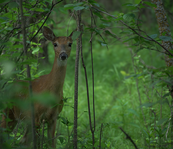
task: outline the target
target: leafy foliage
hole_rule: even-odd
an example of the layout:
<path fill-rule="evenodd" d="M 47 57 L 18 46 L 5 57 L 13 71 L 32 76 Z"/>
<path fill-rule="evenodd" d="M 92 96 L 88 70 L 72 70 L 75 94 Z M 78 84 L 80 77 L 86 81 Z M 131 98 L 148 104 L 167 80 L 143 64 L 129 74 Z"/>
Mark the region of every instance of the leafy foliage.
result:
<path fill-rule="evenodd" d="M 121 9 L 110 12 L 111 15 L 105 13 L 102 4 L 93 0 L 72 3 L 71 1 L 66 4 L 59 4 L 52 12 L 51 16 L 47 19 L 46 18 L 51 10 L 52 3 L 48 0 L 38 1 L 23 1 L 24 13 L 26 21 L 28 57 L 27 62 L 22 54 L 23 50 L 19 4 L 15 1 L 1 0 L 0 33 L 0 49 L 1 54 L 0 59 L 1 66 L 0 68 L 1 74 L 0 87 L 1 85 L 0 96 L 0 103 L 1 116 L 5 107 L 12 108 L 11 95 L 14 91 L 10 86 L 14 79 L 27 80 L 26 75 L 26 70 L 24 65 L 29 64 L 31 68 L 32 79 L 36 78 L 48 72 L 50 66 L 46 69 L 43 62 L 44 71 L 39 69 L 41 60 L 45 60 L 46 56 L 38 56 L 44 52 L 43 45 L 46 43 L 39 29 L 44 25 L 49 25 L 53 27 L 58 35 L 63 35 L 67 28 L 70 30 L 75 30 L 75 19 L 70 19 L 69 14 L 75 14 L 78 10 L 82 11 L 83 29 L 83 53 L 88 75 L 90 98 L 92 100 L 91 61 L 89 53 L 90 49 L 88 43 L 92 40 L 93 44 L 94 66 L 94 70 L 96 113 L 95 148 L 99 148 L 101 143 L 101 148 L 134 148 L 133 144 L 125 138 L 124 134 L 120 131 L 119 127 L 121 127 L 127 132 L 138 147 L 139 148 L 171 148 L 171 125 L 170 121 L 171 115 L 171 105 L 172 99 L 169 88 L 172 86 L 172 67 L 166 67 L 163 60 L 162 47 L 157 44 L 163 41 L 168 41 L 172 43 L 172 38 L 164 35 L 159 36 L 152 10 L 156 5 L 148 1 L 135 0 L 135 3 L 126 2 Z M 65 105 L 62 114 L 58 117 L 60 128 L 58 129 L 57 142 L 59 148 L 73 148 L 73 94 L 74 90 L 73 85 L 75 51 L 72 51 L 68 64 L 66 80 L 64 87 Z M 92 139 L 89 125 L 84 73 L 80 67 L 79 86 L 79 95 L 78 142 L 79 148 L 92 148 Z M 10 148 L 14 147 L 21 148 L 19 141 L 22 138 L 25 127 L 22 121 L 16 129 L 10 134 L 10 138 L 4 131 L 1 135 L 4 141 L 3 148 Z M 45 104 L 52 104 L 46 99 L 53 99 L 50 95 L 44 94 L 30 100 L 40 101 Z M 52 47 L 48 45 L 49 62 L 52 63 L 53 57 Z M 73 40 L 77 39 L 81 32 L 76 31 L 73 35 Z M 45 141 L 42 147 L 48 148 L 48 141 L 45 134 Z M 28 103 L 23 103 L 17 102 L 16 104 L 21 104 L 21 107 L 27 108 Z M 92 26 L 88 23 L 91 17 L 95 25 Z M 152 17 L 146 13 L 149 9 L 152 13 Z M 89 37 L 92 31 L 94 37 Z M 145 19 L 150 19 L 147 23 Z M 45 126 L 44 131 L 48 130 Z M 145 12 L 143 16 L 141 12 Z M 150 20 L 152 26 L 149 25 Z M 10 122 L 10 118 L 6 119 Z M 70 20 L 69 22 L 63 20 Z"/>

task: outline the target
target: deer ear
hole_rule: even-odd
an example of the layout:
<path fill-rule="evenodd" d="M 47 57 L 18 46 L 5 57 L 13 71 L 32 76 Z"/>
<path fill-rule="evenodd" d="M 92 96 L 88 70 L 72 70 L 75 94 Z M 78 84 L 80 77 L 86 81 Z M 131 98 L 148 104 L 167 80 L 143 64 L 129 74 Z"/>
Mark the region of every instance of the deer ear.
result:
<path fill-rule="evenodd" d="M 52 30 L 45 26 L 43 28 L 43 34 L 46 39 L 52 41 L 54 41 L 55 37 L 55 36 Z"/>
<path fill-rule="evenodd" d="M 76 28 L 68 37 L 72 38 L 73 33 L 78 30 Z"/>

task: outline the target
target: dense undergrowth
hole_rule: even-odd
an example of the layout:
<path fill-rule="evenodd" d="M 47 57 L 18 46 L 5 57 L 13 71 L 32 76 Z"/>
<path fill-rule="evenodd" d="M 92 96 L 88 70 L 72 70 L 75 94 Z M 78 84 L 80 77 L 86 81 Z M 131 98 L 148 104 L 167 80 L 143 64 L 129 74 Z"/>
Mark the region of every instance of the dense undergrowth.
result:
<path fill-rule="evenodd" d="M 124 35 L 119 41 L 118 37 L 121 37 L 122 33 L 118 27 L 121 25 L 108 17 L 104 16 L 108 21 L 105 28 L 110 27 L 112 31 L 117 37 L 106 35 L 104 29 L 99 29 L 103 39 L 96 32 L 93 38 L 94 81 L 95 84 L 94 89 L 96 121 L 95 136 L 95 147 L 98 148 L 101 142 L 101 148 L 112 149 L 133 149 L 134 146 L 120 129 L 121 127 L 126 132 L 140 149 L 152 148 L 165 149 L 171 148 L 170 143 L 171 142 L 169 120 L 171 111 L 169 106 L 171 99 L 167 85 L 165 82 L 170 82 L 169 78 L 167 78 L 167 69 L 165 66 L 164 58 L 163 54 L 156 51 L 151 50 L 152 47 L 159 49 L 158 45 L 151 43 L 147 48 L 140 49 L 142 45 L 149 44 L 145 41 L 140 39 L 138 41 L 136 38 L 126 42 L 123 42 L 134 35 L 126 28 Z M 73 148 L 73 125 L 74 117 L 73 113 L 74 109 L 74 74 L 75 66 L 76 40 L 72 47 L 72 53 L 68 60 L 67 71 L 64 86 L 64 99 L 65 103 L 62 111 L 59 117 L 57 126 L 57 144 L 58 148 Z M 92 139 L 89 124 L 87 97 L 85 78 L 82 63 L 80 58 L 79 71 L 79 90 L 78 94 L 79 98 L 78 105 L 78 145 L 80 149 L 84 148 L 88 149 L 92 148 Z M 53 20 L 48 20 L 46 25 L 53 24 L 55 33 L 58 36 L 62 36 L 66 35 L 68 27 L 69 32 L 75 29 L 76 23 L 73 19 L 70 20 L 68 12 L 62 6 L 50 16 L 55 19 L 56 14 L 62 14 L 56 21 L 69 20 L 71 21 L 57 24 Z M 92 75 L 89 39 L 90 41 L 90 30 L 86 27 L 90 21 L 86 19 L 83 36 L 83 52 L 89 83 L 90 103 L 92 108 Z M 53 60 L 54 62 L 54 53 L 52 45 L 49 43 L 48 50 L 49 60 L 50 64 L 46 67 L 34 61 L 30 65 L 32 78 L 36 78 L 41 75 L 49 73 L 52 68 Z M 9 138 L 7 135 L 3 135 L 7 141 L 7 147 L 19 148 L 23 148 L 19 143 L 25 129 L 25 125 L 21 122 L 16 134 L 15 130 L 11 133 Z M 23 79 L 27 76 L 23 67 L 18 66 L 21 62 L 20 61 L 14 65 L 16 65 L 19 71 L 14 73 L 18 78 Z M 152 30 L 149 25 L 145 25 L 145 30 L 154 34 L 157 30 L 156 25 L 152 25 Z M 2 76 L 1 85 L 7 80 L 11 83 L 14 77 L 6 78 L 6 76 Z M 103 25 L 103 21 L 97 16 L 96 20 L 98 25 Z M 10 58 L 10 49 L 7 49 L 7 58 Z M 111 13 L 118 16 L 119 12 L 116 11 Z M 45 141 L 43 148 L 49 148 Z M 87 14 L 83 13 L 83 19 L 86 18 Z M 91 107 L 91 114 L 93 117 L 93 112 Z M 47 136 L 45 132 L 45 139 L 46 141 Z M 0 71 L 4 72 L 3 67 Z M 5 107 L 0 106 L 1 110 Z M 13 56 L 14 59 L 19 56 Z M 39 39 L 42 35 L 40 32 Z M 144 21 L 146 19 L 144 15 Z M 9 39 L 13 41 L 15 39 Z M 10 45 L 12 48 L 13 44 Z"/>

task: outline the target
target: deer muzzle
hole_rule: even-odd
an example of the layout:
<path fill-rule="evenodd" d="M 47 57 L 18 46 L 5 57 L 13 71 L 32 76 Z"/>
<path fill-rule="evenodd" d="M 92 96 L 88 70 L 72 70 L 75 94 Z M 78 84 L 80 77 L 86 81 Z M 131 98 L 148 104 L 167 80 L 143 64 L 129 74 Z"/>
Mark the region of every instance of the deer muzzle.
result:
<path fill-rule="evenodd" d="M 62 52 L 59 56 L 60 60 L 64 61 L 65 60 L 69 57 L 68 56 L 65 52 Z"/>

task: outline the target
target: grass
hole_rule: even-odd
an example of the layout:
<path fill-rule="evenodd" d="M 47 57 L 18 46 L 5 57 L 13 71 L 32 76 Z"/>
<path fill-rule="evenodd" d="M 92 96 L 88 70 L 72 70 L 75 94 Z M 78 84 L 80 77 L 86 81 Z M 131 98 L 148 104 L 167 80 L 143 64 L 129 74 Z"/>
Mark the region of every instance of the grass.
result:
<path fill-rule="evenodd" d="M 101 124 L 103 124 L 102 133 L 102 148 L 115 149 L 133 149 L 134 147 L 130 141 L 126 137 L 119 127 L 123 128 L 133 140 L 140 149 L 148 148 L 148 143 L 146 142 L 150 140 L 150 144 L 159 145 L 158 133 L 156 133 L 155 129 L 160 129 L 160 125 L 155 126 L 158 121 L 163 118 L 168 117 L 170 112 L 168 104 L 162 104 L 162 118 L 160 115 L 160 110 L 161 104 L 158 103 L 152 106 L 143 105 L 143 112 L 142 114 L 136 83 L 136 78 L 130 78 L 126 79 L 127 76 L 134 74 L 134 70 L 130 50 L 121 43 L 116 42 L 109 45 L 109 48 L 100 45 L 96 38 L 93 42 L 94 72 L 95 110 L 96 115 L 95 144 L 98 149 L 100 134 Z M 75 54 L 76 52 L 74 43 L 72 48 L 72 52 L 68 61 L 67 72 L 64 87 L 64 97 L 68 98 L 68 99 L 60 115 L 61 117 L 60 121 L 62 121 L 66 124 L 60 123 L 58 133 L 60 134 L 58 142 L 58 148 L 65 148 L 69 138 L 72 142 L 73 136 L 73 121 L 74 117 L 73 113 L 74 83 Z M 89 124 L 88 110 L 85 78 L 82 65 L 80 60 L 79 69 L 79 84 L 78 107 L 78 130 L 79 148 L 92 148 L 92 139 Z M 153 89 L 152 83 L 150 81 L 151 76 L 149 75 L 138 77 L 138 87 L 142 104 L 149 102 L 148 95 L 151 100 L 150 102 L 158 102 L 160 98 Z M 91 60 L 89 51 L 90 49 L 88 43 L 90 37 L 84 37 L 83 47 L 84 59 L 87 70 L 90 97 L 91 111 L 92 115 L 93 116 L 92 103 L 92 83 Z M 138 52 L 136 57 L 141 57 L 147 65 L 153 66 L 157 68 L 165 65 L 163 60 L 161 60 L 161 55 L 156 52 L 146 50 Z M 148 70 L 136 58 L 134 63 L 137 67 L 137 73 L 141 73 Z M 49 48 L 49 59 L 52 64 L 54 60 L 54 51 L 53 51 L 50 43 Z M 155 85 L 154 86 L 159 92 L 164 94 L 161 86 Z M 44 69 L 44 73 L 49 73 L 52 67 L 51 65 L 49 68 Z M 166 131 L 167 125 L 162 125 L 163 131 Z M 130 47 L 135 51 L 137 47 Z M 66 125 L 67 119 L 69 121 L 68 126 Z M 93 118 L 92 116 L 92 123 L 93 125 Z M 60 33 L 60 35 L 64 33 Z"/>
<path fill-rule="evenodd" d="M 122 45 L 113 45 L 109 47 L 109 50 L 105 47 L 100 46 L 99 44 L 95 43 L 93 47 L 94 63 L 94 71 L 95 93 L 95 101 L 96 123 L 96 129 L 95 133 L 97 147 L 99 142 L 100 128 L 103 122 L 102 142 L 102 146 L 106 148 L 119 148 L 126 149 L 135 148 L 129 140 L 125 139 L 125 135 L 119 130 L 119 127 L 122 127 L 131 137 L 138 146 L 140 148 L 145 148 L 146 142 L 144 141 L 146 137 L 146 129 L 145 124 L 141 110 L 136 85 L 136 80 L 132 78 L 126 79 L 124 78 L 134 72 L 133 71 L 132 62 L 130 53 L 128 49 Z M 83 145 L 87 148 L 91 148 L 91 134 L 89 128 L 88 110 L 86 88 L 84 73 L 82 66 L 80 61 L 79 78 L 78 116 L 79 116 L 78 122 L 79 140 L 82 140 L 81 146 Z M 68 62 L 66 78 L 64 86 L 64 97 L 70 97 L 65 105 L 61 114 L 61 116 L 67 119 L 73 124 L 73 109 L 74 87 L 74 75 L 75 55 L 75 51 L 73 46 L 73 50 Z M 84 55 L 85 65 L 86 65 L 89 83 L 89 88 L 91 108 L 91 114 L 92 112 L 92 88 L 91 67 L 90 56 L 85 49 Z M 141 96 L 142 103 L 148 102 L 143 85 L 143 80 L 139 80 L 139 85 Z M 147 123 L 152 123 L 154 117 L 149 117 L 150 112 L 148 108 L 144 106 L 143 110 L 145 115 L 147 119 Z M 67 136 L 67 127 L 61 123 L 61 128 L 60 132 L 64 137 Z M 153 63 L 152 64 L 157 66 L 160 65 L 164 65 L 164 62 L 157 63 L 161 58 L 158 56 L 158 58 L 154 57 L 156 63 Z M 147 59 L 148 50 L 141 53 L 143 59 Z M 74 127 L 69 126 L 70 133 Z M 153 52 L 153 55 L 158 55 L 158 54 Z M 151 64 L 151 60 L 146 63 Z M 152 100 L 157 100 L 155 96 L 152 96 L 155 98 Z M 166 112 L 170 111 L 165 108 Z M 83 49 L 87 48 L 84 45 Z M 93 118 L 92 123 L 93 125 Z"/>
<path fill-rule="evenodd" d="M 98 149 L 99 143 L 101 126 L 103 123 L 102 132 L 102 148 L 115 149 L 133 149 L 134 147 L 131 142 L 127 139 L 125 135 L 119 128 L 120 126 L 129 135 L 140 149 L 148 148 L 149 144 L 153 144 L 158 146 L 159 142 L 158 133 L 156 133 L 155 129 L 161 130 L 165 133 L 167 125 L 155 125 L 161 119 L 169 116 L 170 110 L 167 104 L 162 104 L 162 118 L 160 115 L 160 110 L 161 104 L 158 103 L 151 106 L 144 105 L 142 113 L 136 83 L 136 78 L 131 77 L 127 79 L 126 77 L 134 73 L 134 70 L 130 51 L 123 44 L 110 45 L 108 50 L 106 47 L 102 46 L 95 40 L 93 44 L 94 68 L 94 80 L 95 84 L 94 88 L 95 98 L 96 127 L 95 132 L 95 145 Z M 71 56 L 70 56 L 68 61 L 67 72 L 64 87 L 64 97 L 68 99 L 64 106 L 63 110 L 60 115 L 61 118 L 58 123 L 58 131 L 59 137 L 57 146 L 60 148 L 67 148 L 68 140 L 73 141 L 73 121 L 74 117 L 73 113 L 74 97 L 74 87 L 75 49 L 75 43 L 73 44 Z M 86 85 L 84 72 L 80 59 L 79 70 L 79 83 L 78 106 L 78 130 L 79 148 L 85 148 L 89 149 L 92 148 L 92 137 L 89 125 Z M 151 76 L 149 75 L 138 77 L 138 87 L 142 104 L 149 103 L 148 97 L 151 99 L 150 103 L 159 101 L 160 97 L 153 91 L 153 87 L 149 81 Z M 85 66 L 86 64 L 89 87 L 91 110 L 91 115 L 93 116 L 92 103 L 92 81 L 91 60 L 89 52 L 88 54 L 89 47 L 85 42 L 83 47 Z M 149 51 L 145 50 L 138 53 L 147 65 L 158 67 L 163 66 L 164 62 L 160 60 L 160 55 L 155 52 L 150 53 Z M 147 71 L 138 61 L 136 58 L 134 64 L 137 64 L 137 73 L 142 73 L 143 71 Z M 49 60 L 53 64 L 54 56 L 52 48 L 50 43 L 49 48 Z M 154 86 L 158 91 L 163 93 L 162 88 L 156 84 Z M 44 73 L 49 73 L 52 67 L 45 69 Z M 150 55 L 150 59 L 148 61 L 148 55 Z M 92 126 L 93 124 L 93 117 L 92 118 Z M 165 129 L 160 129 L 161 127 Z"/>

